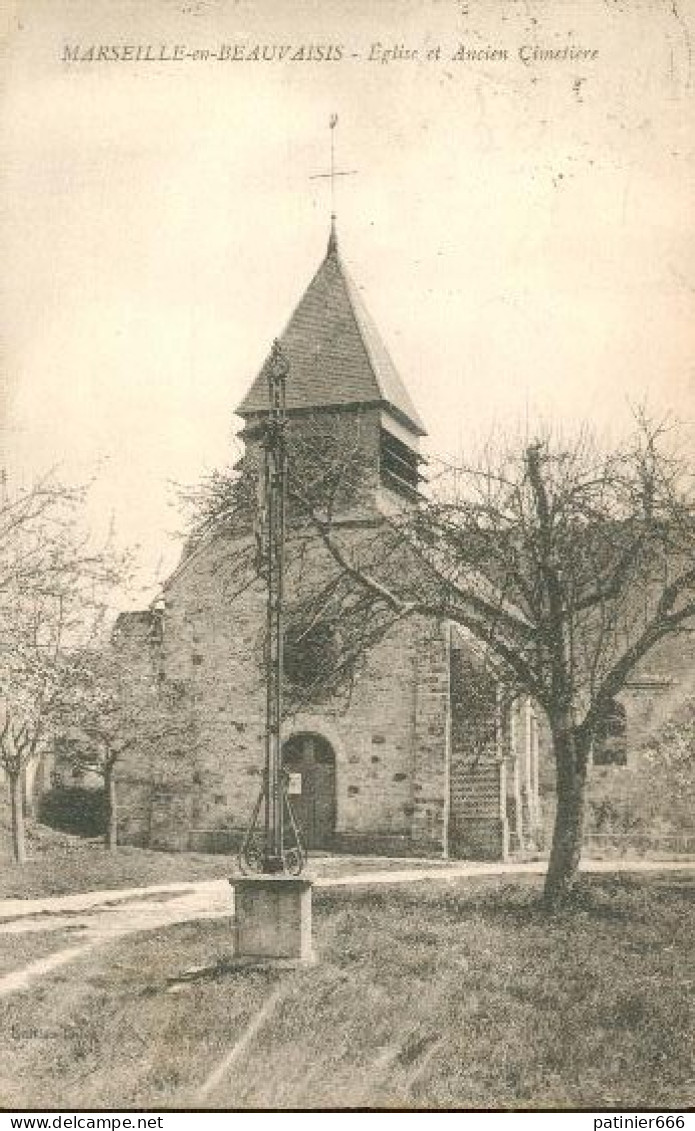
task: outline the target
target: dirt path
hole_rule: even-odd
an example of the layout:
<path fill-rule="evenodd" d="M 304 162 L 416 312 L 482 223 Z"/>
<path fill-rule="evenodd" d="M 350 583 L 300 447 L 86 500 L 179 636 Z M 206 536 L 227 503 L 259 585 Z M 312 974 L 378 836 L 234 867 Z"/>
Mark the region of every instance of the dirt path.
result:
<path fill-rule="evenodd" d="M 79 943 L 71 945 L 0 977 L 0 997 L 30 988 L 35 981 L 56 968 L 77 959 L 98 945 L 134 932 L 155 929 L 187 921 L 230 916 L 233 908 L 232 892 L 226 880 L 190 885 L 177 885 L 123 892 L 88 893 L 84 897 L 72 896 L 27 901 L 9 900 L 0 902 L 0 946 L 3 937 L 70 930 L 73 936 L 78 935 Z"/>
<path fill-rule="evenodd" d="M 192 883 L 150 886 L 146 888 L 83 893 L 32 900 L 0 900 L 0 946 L 3 937 L 65 931 L 68 927 L 80 941 L 58 950 L 0 978 L 0 996 L 29 989 L 37 980 L 101 944 L 130 933 L 156 929 L 192 920 L 220 918 L 233 915 L 233 893 L 228 881 L 224 879 Z M 374 885 L 522 874 L 543 874 L 546 862 L 520 863 L 467 862 L 413 867 L 403 866 L 352 872 L 347 860 L 345 872 L 340 874 L 334 859 L 316 861 L 314 884 L 316 888 Z M 582 871 L 590 872 L 695 872 L 695 861 L 604 860 L 584 862 Z"/>

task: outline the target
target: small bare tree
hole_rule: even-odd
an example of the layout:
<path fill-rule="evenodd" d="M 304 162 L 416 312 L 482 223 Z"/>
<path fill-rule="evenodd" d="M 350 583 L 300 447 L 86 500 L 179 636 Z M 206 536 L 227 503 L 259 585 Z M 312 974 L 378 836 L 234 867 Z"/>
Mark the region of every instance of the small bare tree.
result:
<path fill-rule="evenodd" d="M 185 713 L 179 703 L 161 686 L 155 669 L 148 656 L 140 656 L 136 663 L 128 651 L 121 650 L 115 642 L 107 642 L 100 647 L 77 650 L 69 656 L 64 677 L 52 707 L 52 726 L 56 732 L 68 738 L 69 758 L 74 768 L 93 773 L 102 778 L 106 817 L 105 844 L 110 851 L 117 847 L 118 819 L 117 767 L 136 748 L 140 758 L 153 762 L 168 739 L 186 733 Z"/>
<path fill-rule="evenodd" d="M 66 657 L 71 648 L 97 638 L 103 630 L 111 591 L 125 577 L 126 561 L 113 553 L 109 545 L 95 550 L 83 524 L 85 490 L 61 485 L 52 475 L 29 488 L 5 495 L 0 502 L 0 764 L 8 779 L 11 801 L 14 858 L 21 864 L 25 859 L 24 796 L 26 771 L 40 755 L 51 711 L 66 670 Z"/>

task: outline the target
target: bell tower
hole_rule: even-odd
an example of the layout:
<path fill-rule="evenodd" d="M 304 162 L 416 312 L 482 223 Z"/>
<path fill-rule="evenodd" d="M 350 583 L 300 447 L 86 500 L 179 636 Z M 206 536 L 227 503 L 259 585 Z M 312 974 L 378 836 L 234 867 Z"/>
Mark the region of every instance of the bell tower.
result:
<path fill-rule="evenodd" d="M 404 500 L 417 500 L 422 479 L 419 443 L 426 429 L 346 268 L 340 252 L 334 216 L 332 220 L 326 254 L 278 340 L 288 364 L 286 396 L 290 454 L 294 443 L 307 449 L 329 436 L 338 437 L 341 449 L 358 451 L 362 472 L 358 488 L 341 490 L 340 509 L 349 512 L 366 504 L 377 509 Z M 258 442 L 268 409 L 267 379 L 262 369 L 237 410 L 245 424 L 243 435 L 247 443 L 247 459 L 256 462 Z"/>

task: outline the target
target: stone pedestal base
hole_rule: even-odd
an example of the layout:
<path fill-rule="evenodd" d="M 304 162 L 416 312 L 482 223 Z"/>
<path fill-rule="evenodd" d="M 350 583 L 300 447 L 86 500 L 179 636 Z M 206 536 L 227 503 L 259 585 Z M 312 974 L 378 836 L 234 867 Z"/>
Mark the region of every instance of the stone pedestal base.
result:
<path fill-rule="evenodd" d="M 312 941 L 311 902 L 311 880 L 277 875 L 234 879 L 230 881 L 234 890 L 235 914 L 235 952 L 238 957 L 265 960 L 283 960 L 310 962 L 314 960 Z"/>

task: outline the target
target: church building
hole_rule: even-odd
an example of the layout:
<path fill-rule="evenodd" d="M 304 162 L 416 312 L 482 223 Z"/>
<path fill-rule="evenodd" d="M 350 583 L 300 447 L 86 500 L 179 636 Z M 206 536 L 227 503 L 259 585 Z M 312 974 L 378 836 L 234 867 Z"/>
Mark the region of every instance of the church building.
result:
<path fill-rule="evenodd" d="M 283 722 L 284 760 L 293 784 L 292 805 L 307 850 L 498 859 L 537 849 L 540 824 L 537 719 L 527 699 L 509 702 L 460 628 L 446 621 L 414 616 L 397 623 L 371 647 L 354 674 L 349 696 L 294 700 Z M 262 659 L 266 610 L 263 584 L 244 585 L 241 566 L 254 553 L 255 516 L 245 512 L 190 541 L 155 608 L 119 617 L 116 636 L 135 664 L 151 664 L 163 686 L 174 689 L 185 703 L 190 724 L 165 768 L 145 757 L 131 756 L 119 771 L 119 842 L 178 850 L 234 851 L 241 842 L 259 792 L 263 767 L 266 701 Z M 336 494 L 337 519 L 352 538 L 362 537 L 404 504 L 416 506 L 425 467 L 420 445 L 426 427 L 345 267 L 333 224 L 326 253 L 278 341 L 289 366 L 285 393 L 289 430 L 311 451 L 311 436 L 327 429 L 360 456 L 360 476 L 352 488 L 348 479 Z M 260 466 L 268 399 L 267 376 L 261 371 L 239 406 L 245 450 L 238 472 L 254 474 Z M 324 568 L 319 538 L 294 571 L 306 591 Z M 302 670 L 294 673 L 288 657 L 287 679 L 302 680 Z"/>

